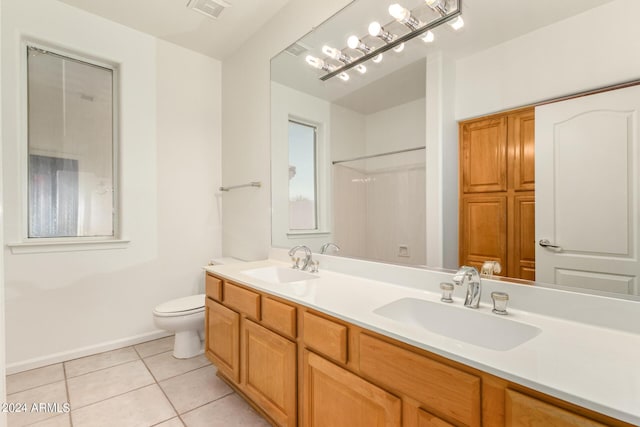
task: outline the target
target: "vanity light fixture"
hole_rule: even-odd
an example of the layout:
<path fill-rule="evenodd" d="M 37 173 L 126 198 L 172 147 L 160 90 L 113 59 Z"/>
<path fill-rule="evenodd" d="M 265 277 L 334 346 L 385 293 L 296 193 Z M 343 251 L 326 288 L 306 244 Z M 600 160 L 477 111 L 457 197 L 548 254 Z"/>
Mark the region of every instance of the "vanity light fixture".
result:
<path fill-rule="evenodd" d="M 306 62 L 313 67 L 330 73 L 334 71 L 336 68 L 326 63 L 322 59 L 315 57 L 311 55 L 307 55 L 305 59 Z"/>
<path fill-rule="evenodd" d="M 352 49 L 357 50 L 365 54 L 366 54 L 370 53 L 373 49 L 373 48 L 363 43 L 358 36 L 354 35 L 352 35 L 347 39 L 347 43 L 348 47 Z"/>
<path fill-rule="evenodd" d="M 462 17 L 463 16 L 458 16 L 456 19 L 448 23 L 456 31 L 460 29 L 464 26 L 464 21 Z"/>
<path fill-rule="evenodd" d="M 426 43 L 430 43 L 434 41 L 435 40 L 435 36 L 433 32 L 432 31 L 428 31 L 420 38 Z"/>
<path fill-rule="evenodd" d="M 360 74 L 366 72 L 365 61 L 371 60 L 375 63 L 381 63 L 383 53 L 391 49 L 400 53 L 404 48 L 407 41 L 419 36 L 426 43 L 431 43 L 435 40 L 434 29 L 445 23 L 449 24 L 454 30 L 458 30 L 464 26 L 464 22 L 461 16 L 461 6 L 462 0 L 424 0 L 426 6 L 436 13 L 425 14 L 416 8 L 413 12 L 397 3 L 389 6 L 388 12 L 395 20 L 386 24 L 390 29 L 396 21 L 407 27 L 409 31 L 402 34 L 395 34 L 389 31 L 378 21 L 371 22 L 368 27 L 368 34 L 363 37 L 352 35 L 347 39 L 347 48 L 359 51 L 362 55 L 351 56 L 338 49 L 325 45 L 321 51 L 330 59 L 337 62 L 333 62 L 307 56 L 307 62 L 315 68 L 326 71 L 326 75 L 320 76 L 320 80 L 325 81 L 336 76 L 345 81 L 349 80 L 349 75 L 344 72 L 354 67 Z M 376 37 L 385 43 L 377 46 L 367 44 L 367 37 Z"/>
<path fill-rule="evenodd" d="M 446 0 L 425 0 L 426 4 L 431 8 L 436 11 L 442 16 L 446 16 L 447 14 Z M 460 29 L 464 26 L 464 21 L 461 15 L 459 15 L 452 21 L 448 22 L 451 27 L 456 31 Z"/>
<path fill-rule="evenodd" d="M 339 50 L 334 48 L 327 45 L 322 46 L 322 52 L 326 55 L 334 59 L 335 60 L 342 62 L 346 64 L 351 63 L 352 59 Z"/>
<path fill-rule="evenodd" d="M 446 1 L 444 0 L 425 0 L 426 4 L 431 8 L 439 13 L 443 16 L 447 14 Z"/>
<path fill-rule="evenodd" d="M 377 37 L 388 43 L 392 42 L 396 37 L 396 36 L 387 31 L 383 28 L 379 22 L 374 21 L 369 24 L 368 29 L 369 34 L 373 37 Z"/>
<path fill-rule="evenodd" d="M 424 24 L 413 16 L 410 11 L 399 4 L 396 3 L 389 6 L 388 11 L 391 16 L 397 21 L 406 26 L 413 31 L 424 25 Z"/>

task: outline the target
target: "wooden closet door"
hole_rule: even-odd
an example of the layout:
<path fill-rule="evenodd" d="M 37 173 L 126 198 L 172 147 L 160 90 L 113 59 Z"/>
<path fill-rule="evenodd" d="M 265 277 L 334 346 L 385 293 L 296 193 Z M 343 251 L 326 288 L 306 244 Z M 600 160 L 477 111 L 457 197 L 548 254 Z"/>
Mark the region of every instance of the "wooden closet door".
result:
<path fill-rule="evenodd" d="M 517 278 L 528 280 L 535 280 L 535 252 L 536 248 L 535 235 L 535 197 L 533 192 L 523 192 L 517 194 L 511 198 L 510 202 L 508 218 L 509 228 L 508 239 L 508 252 L 509 256 L 507 276 Z"/>
<path fill-rule="evenodd" d="M 507 191 L 507 120 L 506 116 L 502 117 L 470 121 L 462 125 L 461 138 L 460 167 L 461 172 L 462 193 L 468 193 Z"/>
<path fill-rule="evenodd" d="M 459 256 L 461 265 L 473 266 L 480 269 L 484 261 L 493 260 L 500 262 L 505 270 L 507 266 L 507 195 L 481 195 L 464 196 L 461 201 L 460 219 L 461 223 L 460 250 Z"/>
<path fill-rule="evenodd" d="M 509 159 L 508 163 L 511 177 L 509 188 L 518 191 L 533 191 L 535 188 L 535 112 L 533 108 L 515 113 L 509 115 L 508 120 L 509 146 Z"/>

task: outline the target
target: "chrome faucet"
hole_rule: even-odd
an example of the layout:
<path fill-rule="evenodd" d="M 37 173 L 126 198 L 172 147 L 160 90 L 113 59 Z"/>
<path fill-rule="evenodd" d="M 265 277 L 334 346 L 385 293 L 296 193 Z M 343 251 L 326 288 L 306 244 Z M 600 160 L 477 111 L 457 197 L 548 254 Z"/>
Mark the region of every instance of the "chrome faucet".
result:
<path fill-rule="evenodd" d="M 340 251 L 340 247 L 336 244 L 331 242 L 329 242 L 322 245 L 320 251 L 321 254 L 325 254 L 327 250 L 331 247 L 335 248 L 335 252 L 339 252 Z"/>
<path fill-rule="evenodd" d="M 299 246 L 294 246 L 289 252 L 289 257 L 293 257 L 297 251 L 301 249 L 305 251 L 305 256 L 301 270 L 307 270 L 310 264 L 312 256 L 312 253 L 308 246 L 301 245 L 297 245 Z M 298 268 L 298 265 L 296 261 L 293 268 Z"/>
<path fill-rule="evenodd" d="M 463 266 L 454 274 L 453 281 L 458 286 L 462 285 L 467 278 L 468 285 L 464 305 L 470 308 L 478 308 L 481 294 L 481 279 L 478 271 L 475 267 Z"/>

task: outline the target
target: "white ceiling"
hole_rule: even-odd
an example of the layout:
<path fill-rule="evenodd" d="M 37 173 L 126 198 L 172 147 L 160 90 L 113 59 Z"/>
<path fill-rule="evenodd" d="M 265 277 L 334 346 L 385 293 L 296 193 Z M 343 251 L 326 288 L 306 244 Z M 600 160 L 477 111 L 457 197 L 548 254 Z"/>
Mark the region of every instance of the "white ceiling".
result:
<path fill-rule="evenodd" d="M 285 5 L 290 0 L 225 0 L 233 6 L 224 10 L 218 19 L 211 19 L 186 7 L 188 0 L 59 0 L 63 2 L 108 19 L 217 59 L 223 59 L 235 51 Z"/>

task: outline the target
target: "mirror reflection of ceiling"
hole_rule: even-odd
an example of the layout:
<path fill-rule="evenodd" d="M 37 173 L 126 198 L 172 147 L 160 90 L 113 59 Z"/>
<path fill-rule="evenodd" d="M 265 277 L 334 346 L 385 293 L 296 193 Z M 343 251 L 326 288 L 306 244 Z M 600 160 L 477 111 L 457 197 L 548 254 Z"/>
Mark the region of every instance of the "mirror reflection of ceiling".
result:
<path fill-rule="evenodd" d="M 363 76 L 351 69 L 351 78 L 347 83 L 335 77 L 323 82 L 318 78 L 325 73 L 309 66 L 305 61 L 307 54 L 323 58 L 322 46 L 326 44 L 339 49 L 346 48 L 346 40 L 351 35 L 365 36 L 369 22 L 378 21 L 384 24 L 393 20 L 386 10 L 393 0 L 356 0 L 329 20 L 296 42 L 305 49 L 296 56 L 285 50 L 271 60 L 271 80 L 316 97 L 327 100 L 365 114 L 392 107 L 411 100 L 411 92 L 416 93 L 414 100 L 424 95 L 424 67 L 420 67 L 416 61 L 430 54 L 441 51 L 450 58 L 458 59 L 533 31 L 613 0 L 462 0 L 461 8 L 465 23 L 463 30 L 455 31 L 447 25 L 441 25 L 433 31 L 436 37 L 434 43 L 426 44 L 418 37 L 409 42 L 402 53 L 387 51 L 381 63 L 366 62 L 367 72 Z M 424 6 L 424 0 L 404 0 L 399 3 L 411 10 Z M 373 87 L 376 93 L 389 94 L 384 101 L 371 95 Z M 409 63 L 413 65 L 404 70 Z"/>

